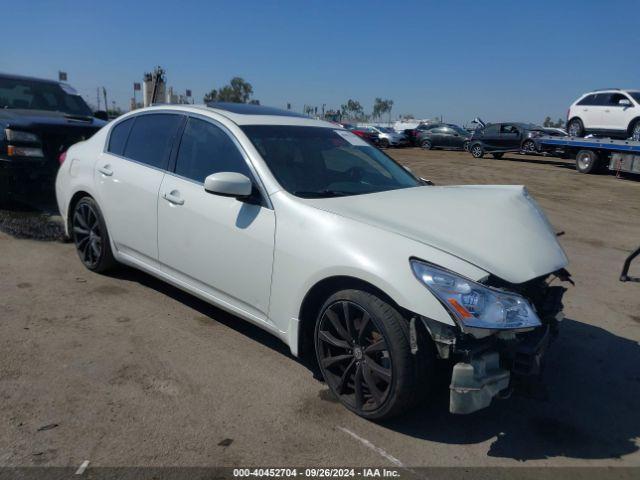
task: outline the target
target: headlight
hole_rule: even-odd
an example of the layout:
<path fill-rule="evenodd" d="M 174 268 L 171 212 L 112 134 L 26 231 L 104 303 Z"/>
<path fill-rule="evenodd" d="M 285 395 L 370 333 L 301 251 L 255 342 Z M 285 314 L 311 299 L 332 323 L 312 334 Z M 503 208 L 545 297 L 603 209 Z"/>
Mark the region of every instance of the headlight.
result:
<path fill-rule="evenodd" d="M 35 134 L 31 133 L 17 130 L 5 129 L 5 134 L 7 141 L 12 142 L 23 142 L 40 143 L 40 138 Z"/>
<path fill-rule="evenodd" d="M 535 327 L 541 325 L 540 320 L 527 300 L 519 295 L 488 287 L 432 265 L 416 260 L 411 260 L 411 266 L 414 274 L 449 310 L 464 326 L 477 328 L 494 329 L 515 329 Z"/>

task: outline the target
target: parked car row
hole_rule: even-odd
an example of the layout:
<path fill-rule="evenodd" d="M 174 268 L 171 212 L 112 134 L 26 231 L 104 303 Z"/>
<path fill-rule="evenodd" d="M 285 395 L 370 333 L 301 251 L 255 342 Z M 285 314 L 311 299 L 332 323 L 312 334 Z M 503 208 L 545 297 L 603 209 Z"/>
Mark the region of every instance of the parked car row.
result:
<path fill-rule="evenodd" d="M 554 136 L 566 136 L 566 132 L 560 129 L 542 127 L 532 124 L 513 122 L 509 123 L 500 123 L 488 124 L 476 129 L 473 133 L 469 140 L 468 147 L 469 151 L 475 158 L 479 158 L 483 157 L 485 153 L 489 153 L 495 158 L 501 158 L 505 152 L 515 152 L 538 153 L 535 141 L 535 138 L 545 135 Z"/>

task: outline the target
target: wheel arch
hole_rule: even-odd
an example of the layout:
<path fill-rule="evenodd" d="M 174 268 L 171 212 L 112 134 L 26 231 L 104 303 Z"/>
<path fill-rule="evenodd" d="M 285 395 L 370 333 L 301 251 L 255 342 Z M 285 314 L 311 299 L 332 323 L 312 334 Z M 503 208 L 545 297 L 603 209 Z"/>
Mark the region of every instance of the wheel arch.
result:
<path fill-rule="evenodd" d="M 335 275 L 321 280 L 314 284 L 306 293 L 301 304 L 298 318 L 299 322 L 297 336 L 297 354 L 304 362 L 313 367 L 317 367 L 314 351 L 314 332 L 317 316 L 322 305 L 331 294 L 346 289 L 357 289 L 369 292 L 378 296 L 398 310 L 405 318 L 412 313 L 397 304 L 393 298 L 377 286 L 365 280 L 350 275 Z"/>
<path fill-rule="evenodd" d="M 632 135 L 634 126 L 636 125 L 636 123 L 640 122 L 640 116 L 636 116 L 629 122 L 627 130 L 627 134 L 630 136 Z"/>
<path fill-rule="evenodd" d="M 67 209 L 67 213 L 65 221 L 65 225 L 67 230 L 67 235 L 71 236 L 70 235 L 71 227 L 71 216 L 74 208 L 81 198 L 85 197 L 89 197 L 95 199 L 91 194 L 86 191 L 81 189 L 74 193 L 69 201 Z"/>

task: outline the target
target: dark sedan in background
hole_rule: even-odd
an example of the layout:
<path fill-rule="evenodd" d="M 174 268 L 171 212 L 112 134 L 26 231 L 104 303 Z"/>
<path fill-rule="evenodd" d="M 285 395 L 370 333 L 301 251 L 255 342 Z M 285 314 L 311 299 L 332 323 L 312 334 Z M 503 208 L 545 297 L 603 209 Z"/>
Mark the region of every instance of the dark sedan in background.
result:
<path fill-rule="evenodd" d="M 469 151 L 475 158 L 479 158 L 483 157 L 485 153 L 490 153 L 495 158 L 501 158 L 505 152 L 518 152 L 537 153 L 535 142 L 535 138 L 544 135 L 561 136 L 567 134 L 561 130 L 542 127 L 532 124 L 513 122 L 511 123 L 499 123 L 489 124 L 475 130 L 469 142 Z"/>
<path fill-rule="evenodd" d="M 422 131 L 418 137 L 418 144 L 423 148 L 429 150 L 435 148 L 463 150 L 467 150 L 471 136 L 471 133 L 457 126 L 453 125 L 442 124 L 430 129 Z"/>
<path fill-rule="evenodd" d="M 54 81 L 14 75 L 0 74 L 0 203 L 4 203 L 18 196 L 49 191 L 52 195 L 55 175 L 59 166 L 59 156 L 73 144 L 86 139 L 107 123 L 94 117 L 93 112 L 76 91 L 67 84 Z"/>

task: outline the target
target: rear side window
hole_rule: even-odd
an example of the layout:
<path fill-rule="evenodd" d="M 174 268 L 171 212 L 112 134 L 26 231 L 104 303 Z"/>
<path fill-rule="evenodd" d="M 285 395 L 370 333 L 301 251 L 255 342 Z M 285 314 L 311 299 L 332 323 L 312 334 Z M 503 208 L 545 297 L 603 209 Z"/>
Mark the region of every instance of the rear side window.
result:
<path fill-rule="evenodd" d="M 126 142 L 130 131 L 133 124 L 134 118 L 130 118 L 114 126 L 111 131 L 109 139 L 108 152 L 121 156 L 123 155 Z"/>
<path fill-rule="evenodd" d="M 137 115 L 126 144 L 124 156 L 131 159 L 156 168 L 166 168 L 171 148 L 180 124 L 183 119 L 182 115 L 170 114 L 157 114 Z"/>
<path fill-rule="evenodd" d="M 592 95 L 588 95 L 578 102 L 577 105 L 596 105 L 596 95 L 594 94 L 590 94 Z"/>
<path fill-rule="evenodd" d="M 203 183 L 205 178 L 209 175 L 220 172 L 236 172 L 252 178 L 249 168 L 244 158 L 233 141 L 222 129 L 211 123 L 194 118 L 189 118 L 182 137 L 176 161 L 175 173 L 183 177 Z"/>

